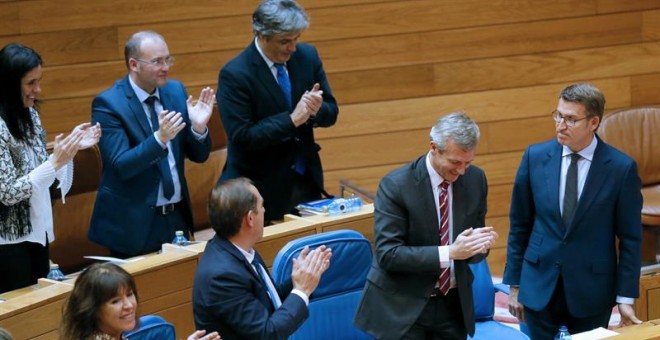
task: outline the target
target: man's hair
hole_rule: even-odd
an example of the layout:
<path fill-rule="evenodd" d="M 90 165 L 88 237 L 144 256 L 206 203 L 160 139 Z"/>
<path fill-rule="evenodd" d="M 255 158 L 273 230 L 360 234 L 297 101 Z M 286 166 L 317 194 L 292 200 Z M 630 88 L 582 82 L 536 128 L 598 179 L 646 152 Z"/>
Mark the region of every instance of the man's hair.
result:
<path fill-rule="evenodd" d="M 292 0 L 265 0 L 257 7 L 253 14 L 253 29 L 254 35 L 267 37 L 268 38 L 277 35 L 293 32 L 303 31 L 309 27 L 309 17 L 303 8 L 296 2 Z"/>
<path fill-rule="evenodd" d="M 128 39 L 125 45 L 124 51 L 125 63 L 128 69 L 129 65 L 129 58 L 138 59 L 141 54 L 141 46 L 143 41 L 149 39 L 159 40 L 165 42 L 163 36 L 154 31 L 147 30 L 145 31 L 141 31 L 134 34 Z"/>
<path fill-rule="evenodd" d="M 241 177 L 226 181 L 215 187 L 209 196 L 208 205 L 208 210 L 209 222 L 218 236 L 225 239 L 235 235 L 240 231 L 242 219 L 247 215 L 249 211 L 256 211 L 257 207 L 257 196 L 250 190 L 252 183 L 249 179 Z"/>
<path fill-rule="evenodd" d="M 445 151 L 448 141 L 452 141 L 463 150 L 473 150 L 478 144 L 480 133 L 478 125 L 472 119 L 462 112 L 453 112 L 439 119 L 432 128 L 430 134 L 430 138 L 440 151 Z"/>
<path fill-rule="evenodd" d="M 588 83 L 577 83 L 564 88 L 560 93 L 559 97 L 565 101 L 580 104 L 584 106 L 587 116 L 597 116 L 601 120 L 602 120 L 605 104 L 605 100 L 604 96 L 600 90 L 594 86 Z"/>
<path fill-rule="evenodd" d="M 61 339 L 68 340 L 88 339 L 100 332 L 99 325 L 99 311 L 105 303 L 116 296 L 122 291 L 131 290 L 138 302 L 138 294 L 135 282 L 131 275 L 122 268 L 112 263 L 94 263 L 81 273 L 76 280 L 74 287 L 64 308 L 60 333 Z"/>

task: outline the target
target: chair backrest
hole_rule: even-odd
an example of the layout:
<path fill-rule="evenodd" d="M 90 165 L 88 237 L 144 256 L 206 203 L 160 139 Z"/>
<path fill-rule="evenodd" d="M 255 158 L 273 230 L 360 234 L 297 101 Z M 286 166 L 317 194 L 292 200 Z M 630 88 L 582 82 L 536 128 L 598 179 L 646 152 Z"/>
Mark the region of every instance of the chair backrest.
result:
<path fill-rule="evenodd" d="M 140 317 L 138 327 L 132 331 L 124 334 L 125 337 L 130 340 L 175 340 L 176 338 L 174 326 L 159 316 L 155 315 L 147 315 Z"/>
<path fill-rule="evenodd" d="M 470 267 L 474 276 L 474 280 L 472 284 L 475 319 L 476 321 L 487 320 L 492 320 L 494 315 L 495 303 L 495 291 L 491 275 L 487 261 L 484 259 L 477 263 L 469 264 Z"/>
<path fill-rule="evenodd" d="M 366 281 L 366 276 L 371 265 L 372 251 L 370 242 L 358 232 L 351 230 L 338 230 L 330 232 L 312 235 L 291 241 L 284 246 L 276 256 L 272 268 L 272 275 L 275 282 L 280 283 L 290 278 L 294 258 L 298 257 L 301 250 L 308 245 L 311 250 L 323 244 L 331 248 L 333 253 L 330 267 L 323 275 L 317 288 L 310 298 L 310 318 L 289 339 L 369 339 L 370 337 L 353 326 L 352 319 L 355 313 L 360 296 Z"/>
<path fill-rule="evenodd" d="M 634 159 L 637 163 L 639 174 L 642 180 L 643 185 L 647 185 L 660 183 L 660 157 L 657 157 L 657 149 L 660 145 L 660 107 L 641 107 L 639 108 L 631 108 L 615 111 L 605 116 L 602 121 L 598 130 L 598 134 L 604 141 L 625 153 Z"/>

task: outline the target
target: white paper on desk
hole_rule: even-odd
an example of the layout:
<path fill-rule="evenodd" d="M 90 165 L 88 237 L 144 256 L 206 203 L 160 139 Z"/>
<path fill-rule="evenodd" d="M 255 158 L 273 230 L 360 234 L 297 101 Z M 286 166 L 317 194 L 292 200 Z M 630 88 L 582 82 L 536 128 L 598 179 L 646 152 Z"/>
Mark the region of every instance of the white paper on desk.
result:
<path fill-rule="evenodd" d="M 619 333 L 600 327 L 593 330 L 572 335 L 572 340 L 593 340 L 606 338 L 614 336 L 619 334 Z"/>
<path fill-rule="evenodd" d="M 84 256 L 84 258 L 115 263 L 120 264 L 122 264 L 137 261 L 143 259 L 143 257 L 139 257 L 128 259 L 121 259 L 113 257 L 103 256 Z"/>

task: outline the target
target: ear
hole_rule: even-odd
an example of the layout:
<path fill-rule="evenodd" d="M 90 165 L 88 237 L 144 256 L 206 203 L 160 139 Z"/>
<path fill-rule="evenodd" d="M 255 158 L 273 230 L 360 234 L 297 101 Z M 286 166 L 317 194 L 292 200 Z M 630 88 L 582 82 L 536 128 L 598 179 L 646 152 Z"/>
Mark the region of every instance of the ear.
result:
<path fill-rule="evenodd" d="M 129 70 L 133 72 L 137 72 L 138 70 L 138 62 L 136 59 L 132 58 L 131 57 L 128 61 L 128 66 Z"/>
<path fill-rule="evenodd" d="M 247 225 L 251 226 L 249 227 L 254 227 L 255 215 L 253 211 L 251 210 L 249 210 L 245 217 Z"/>

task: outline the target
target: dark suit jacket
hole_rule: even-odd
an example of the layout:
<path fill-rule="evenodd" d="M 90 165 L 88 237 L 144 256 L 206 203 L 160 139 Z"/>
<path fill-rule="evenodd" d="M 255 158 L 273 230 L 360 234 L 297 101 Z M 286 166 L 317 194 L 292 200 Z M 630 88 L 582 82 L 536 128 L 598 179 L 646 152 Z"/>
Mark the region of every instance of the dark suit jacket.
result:
<path fill-rule="evenodd" d="M 425 164 L 426 154 L 413 162 L 388 174 L 380 182 L 375 202 L 375 231 L 374 236 L 375 256 L 354 322 L 358 327 L 380 339 L 399 339 L 408 331 L 421 314 L 440 275 L 439 243 L 439 222 L 429 175 Z M 487 184 L 484 172 L 476 166 L 470 166 L 464 175 L 452 184 L 452 201 L 453 235 L 454 239 L 464 230 L 470 227 L 481 227 L 485 225 Z M 474 279 L 467 262 L 480 261 L 484 256 L 476 256 L 470 259 L 453 261 L 461 307 L 466 329 L 470 335 L 475 332 L 471 284 Z"/>
<path fill-rule="evenodd" d="M 295 52 L 287 63 L 287 67 L 291 81 L 292 103 L 294 107 L 305 92 L 311 89 L 315 83 L 319 83 L 323 92 L 324 102 L 316 116 L 296 129 L 289 116 L 294 108 L 288 108 L 283 94 L 277 82 L 253 42 L 240 54 L 225 65 L 220 72 L 217 99 L 222 121 L 228 136 L 228 156 L 220 181 L 243 176 L 250 178 L 263 196 L 267 220 L 281 219 L 285 213 L 291 197 L 291 184 L 294 174 L 293 166 L 296 156 L 301 155 L 304 159 L 306 168 L 318 188 L 319 196 L 323 187 L 323 174 L 319 155 L 320 147 L 314 140 L 313 127 L 330 127 L 337 121 L 338 109 L 317 52 L 311 45 L 298 44 Z"/>
<path fill-rule="evenodd" d="M 525 152 L 516 177 L 512 197 L 506 269 L 504 275 L 504 283 L 520 285 L 519 300 L 524 306 L 539 311 L 547 305 L 561 275 L 569 310 L 575 317 L 586 317 L 612 309 L 617 295 L 634 298 L 639 296 L 641 229 L 641 183 L 635 163 L 631 158 L 598 139 L 598 143 L 571 225 L 563 226 L 559 204 L 559 192 L 562 146 L 555 140 L 530 146 Z M 617 238 L 619 255 L 617 259 Z"/>
<path fill-rule="evenodd" d="M 187 125 L 171 142 L 172 150 L 162 148 L 153 135 L 147 116 L 139 100 L 131 87 L 127 76 L 94 98 L 92 105 L 92 122 L 100 122 L 102 130 L 99 146 L 103 162 L 101 181 L 95 204 L 88 235 L 89 239 L 113 250 L 128 254 L 136 254 L 142 249 L 155 214 L 153 207 L 156 203 L 159 186 L 161 180 L 158 163 L 162 157 L 167 157 L 167 152 L 173 152 L 178 171 L 184 208 L 184 213 L 188 226 L 192 228 L 192 216 L 184 166 L 186 157 L 195 162 L 203 162 L 208 158 L 212 143 L 208 135 L 202 142 L 198 141 L 191 131 L 186 104 L 187 94 L 181 82 L 171 80 L 159 89 L 162 106 L 166 109 L 180 112 Z"/>
<path fill-rule="evenodd" d="M 275 311 L 266 289 L 260 282 L 259 278 L 244 256 L 231 242 L 216 235 L 207 245 L 196 271 L 193 288 L 193 309 L 196 329 L 206 329 L 207 333 L 218 330 L 224 340 L 241 339 L 285 339 L 299 328 L 308 316 L 308 309 L 303 300 L 297 294 L 289 294 L 293 288 L 290 280 L 277 289 L 282 301 L 281 307 Z M 267 269 L 258 252 L 255 258 Z"/>

